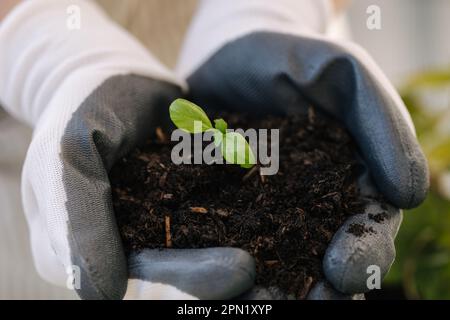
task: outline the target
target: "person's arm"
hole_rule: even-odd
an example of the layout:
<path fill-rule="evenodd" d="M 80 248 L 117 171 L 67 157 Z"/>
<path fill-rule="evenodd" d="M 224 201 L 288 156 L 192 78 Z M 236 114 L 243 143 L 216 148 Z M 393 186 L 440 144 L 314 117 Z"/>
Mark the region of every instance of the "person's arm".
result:
<path fill-rule="evenodd" d="M 253 285 L 255 273 L 254 262 L 248 253 L 235 248 L 222 248 L 155 251 L 149 250 L 130 256 L 130 269 L 121 241 L 113 210 L 108 172 L 115 162 L 151 135 L 157 126 L 161 126 L 171 102 L 182 95 L 183 84 L 133 37 L 113 22 L 92 0 L 37 0 L 21 2 L 0 25 L 0 101 L 5 110 L 34 128 L 32 141 L 28 150 L 22 174 L 22 201 L 29 226 L 33 255 L 38 272 L 45 279 L 57 285 L 66 285 L 68 274 L 74 272 L 74 286 L 82 299 L 121 299 L 126 292 L 128 298 L 159 298 L 182 299 L 204 298 L 213 299 L 231 298 L 239 295 Z M 79 30 L 67 28 L 67 8 L 77 6 L 81 14 Z"/>
<path fill-rule="evenodd" d="M 13 8 L 15 6 L 23 0 L 2 0 L 2 1 L 0 4 L 0 21 L 4 20 L 3 19 Z"/>

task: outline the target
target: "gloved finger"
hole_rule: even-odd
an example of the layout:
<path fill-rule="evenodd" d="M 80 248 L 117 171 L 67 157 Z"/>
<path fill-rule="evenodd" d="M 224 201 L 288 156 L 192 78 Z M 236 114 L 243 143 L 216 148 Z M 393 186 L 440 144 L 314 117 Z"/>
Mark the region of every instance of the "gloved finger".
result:
<path fill-rule="evenodd" d="M 129 272 L 130 284 L 126 295 L 126 299 L 184 299 L 188 298 L 203 299 L 229 299 L 235 297 L 248 290 L 253 286 L 256 273 L 254 260 L 248 252 L 235 248 L 207 248 L 205 249 L 162 249 L 144 250 L 136 254 L 132 254 L 129 259 Z"/>
<path fill-rule="evenodd" d="M 324 281 L 320 281 L 312 288 L 308 295 L 307 299 L 310 300 L 365 300 L 364 294 L 344 294 L 334 289 L 328 282 Z"/>
<path fill-rule="evenodd" d="M 87 77 L 83 73 L 71 78 L 78 89 L 81 83 L 85 83 L 87 88 L 98 87 L 78 104 L 70 102 L 78 107 L 72 115 L 65 111 L 55 112 L 53 117 L 43 117 L 29 150 L 23 173 L 23 193 L 25 209 L 30 225 L 34 257 L 40 274 L 46 279 L 61 285 L 66 283 L 67 268 L 73 268 L 77 293 L 84 299 L 120 299 L 125 293 L 128 279 L 127 264 L 113 210 L 108 172 L 114 162 L 143 140 L 149 138 L 155 127 L 161 123 L 158 116 L 167 115 L 164 111 L 172 100 L 181 95 L 179 86 L 138 76 L 115 76 L 106 80 L 99 87 L 93 85 L 103 74 Z M 55 101 L 64 101 L 69 98 L 66 90 L 64 97 L 55 97 Z"/>
<path fill-rule="evenodd" d="M 366 292 L 381 285 L 382 280 L 389 270 L 395 258 L 395 251 L 394 240 L 402 220 L 402 211 L 386 203 L 377 195 L 376 191 L 370 180 L 367 170 L 360 178 L 359 183 L 362 195 L 362 199 L 365 203 L 364 212 L 350 216 L 335 234 L 323 258 L 323 268 L 325 276 L 334 288 L 343 293 L 351 294 Z"/>
<path fill-rule="evenodd" d="M 375 183 L 383 195 L 393 204 L 401 208 L 411 208 L 421 203 L 425 198 L 429 183 L 428 171 L 425 158 L 415 137 L 412 122 L 402 101 L 389 82 L 368 55 L 356 46 L 348 44 L 342 45 L 325 40 L 267 32 L 255 32 L 228 43 L 216 52 L 187 79 L 191 89 L 192 99 L 201 105 L 256 114 L 267 113 L 286 114 L 303 110 L 311 104 L 339 119 L 348 129 L 357 143 L 361 153 L 373 174 Z"/>
<path fill-rule="evenodd" d="M 66 127 L 62 142 L 61 158 L 63 169 L 62 177 L 67 198 L 66 205 L 68 216 L 69 240 L 72 262 L 81 269 L 81 287 L 78 291 L 81 297 L 89 299 L 108 298 L 121 298 L 125 292 L 128 277 L 127 265 L 113 211 L 108 173 L 113 164 L 138 144 L 152 135 L 167 107 L 173 99 L 181 95 L 180 89 L 174 85 L 137 76 L 117 76 L 109 79 L 89 96 L 72 116 Z"/>

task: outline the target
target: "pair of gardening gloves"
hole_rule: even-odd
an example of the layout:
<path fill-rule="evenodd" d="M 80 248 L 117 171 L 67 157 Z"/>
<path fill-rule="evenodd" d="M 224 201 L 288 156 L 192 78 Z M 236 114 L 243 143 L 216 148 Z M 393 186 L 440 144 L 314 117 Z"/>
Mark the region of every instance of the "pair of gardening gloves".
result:
<path fill-rule="evenodd" d="M 426 161 L 416 139 L 412 122 L 398 94 L 370 57 L 360 48 L 351 43 L 339 42 L 327 38 L 323 34 L 332 15 L 329 1 L 305 0 L 202 0 L 188 33 L 176 72 L 170 72 L 127 33 L 109 20 L 94 3 L 84 0 L 41 0 L 23 2 L 0 25 L 0 102 L 11 114 L 33 126 L 34 132 L 24 165 L 22 187 L 24 209 L 29 223 L 33 255 L 38 272 L 45 279 L 60 286 L 71 282 L 82 299 L 108 299 L 135 298 L 184 299 L 277 298 L 277 289 L 255 287 L 255 264 L 250 254 L 235 248 L 145 250 L 126 259 L 114 215 L 108 173 L 115 162 L 153 134 L 154 130 L 168 118 L 168 107 L 173 100 L 187 95 L 199 105 L 241 112 L 287 114 L 304 110 L 311 105 L 336 118 L 344 124 L 358 145 L 363 169 L 358 181 L 367 208 L 350 217 L 335 235 L 323 259 L 324 281 L 317 283 L 308 294 L 311 299 L 341 299 L 359 298 L 371 288 L 369 278 L 378 271 L 381 279 L 388 271 L 395 257 L 394 239 L 402 219 L 401 208 L 415 207 L 423 201 L 427 192 L 429 180 Z M 81 10 L 81 28 L 71 28 L 67 21 L 66 9 L 74 5 Z M 359 238 L 346 232 L 352 223 L 363 224 L 372 231 Z M 385 219 L 370 219 L 381 212 Z"/>

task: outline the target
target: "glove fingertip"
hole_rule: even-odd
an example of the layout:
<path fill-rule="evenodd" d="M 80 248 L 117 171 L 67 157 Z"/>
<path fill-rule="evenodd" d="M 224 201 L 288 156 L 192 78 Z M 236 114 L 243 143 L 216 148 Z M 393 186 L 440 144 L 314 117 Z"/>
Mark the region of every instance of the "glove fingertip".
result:
<path fill-rule="evenodd" d="M 162 250 L 152 249 L 147 249 L 130 256 L 129 265 L 130 278 L 145 281 L 151 283 L 159 283 L 172 286 L 183 292 L 200 299 L 230 299 L 238 296 L 252 287 L 256 276 L 255 263 L 252 257 L 245 251 L 235 248 L 207 248 L 203 249 L 166 249 Z"/>
<path fill-rule="evenodd" d="M 420 205 L 425 199 L 428 193 L 430 181 L 428 165 L 425 157 L 418 145 L 407 155 L 402 154 L 402 157 L 408 157 L 394 166 L 383 174 L 378 175 L 379 179 L 377 181 L 375 174 L 375 181 L 377 182 L 378 188 L 389 202 L 399 208 L 408 209 L 414 208 Z M 379 170 L 374 172 L 380 172 Z"/>
<path fill-rule="evenodd" d="M 349 218 L 334 236 L 332 241 L 325 254 L 323 261 L 323 268 L 325 276 L 332 286 L 341 292 L 349 294 L 360 293 L 366 292 L 372 289 L 372 280 L 376 280 L 376 285 L 381 285 L 382 280 L 389 270 L 395 258 L 396 253 L 394 243 L 394 239 L 402 219 L 401 211 L 391 206 L 387 206 L 387 211 L 383 212 L 380 205 L 376 203 L 367 205 L 365 213 L 355 215 Z M 372 279 L 372 276 L 377 278 Z"/>
<path fill-rule="evenodd" d="M 125 295 L 127 288 L 128 274 L 125 260 L 124 258 L 113 264 L 105 265 L 102 270 L 95 271 L 88 267 L 86 263 L 74 260 L 75 266 L 79 267 L 74 270 L 76 274 L 79 270 L 79 286 L 75 286 L 75 289 L 80 298 L 84 300 L 121 300 Z"/>

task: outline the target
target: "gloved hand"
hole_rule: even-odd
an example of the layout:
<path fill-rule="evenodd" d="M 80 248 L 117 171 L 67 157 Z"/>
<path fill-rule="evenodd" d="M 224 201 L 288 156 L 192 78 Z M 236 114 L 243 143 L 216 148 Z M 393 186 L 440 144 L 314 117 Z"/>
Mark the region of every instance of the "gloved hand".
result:
<path fill-rule="evenodd" d="M 80 297 L 86 299 L 119 299 L 127 293 L 127 298 L 228 298 L 238 295 L 252 286 L 255 272 L 253 260 L 247 253 L 238 249 L 224 248 L 197 250 L 167 250 L 163 252 L 148 250 L 130 258 L 128 269 L 113 211 L 108 173 L 114 162 L 151 135 L 163 116 L 167 118 L 167 109 L 171 101 L 182 95 L 182 84 L 137 42 L 112 22 L 91 1 L 77 0 L 42 0 L 22 2 L 0 25 L 0 99 L 3 106 L 12 114 L 33 126 L 34 132 L 23 170 L 23 203 L 31 235 L 32 251 L 38 272 L 44 279 L 63 286 L 69 277 L 67 271 L 74 272 L 74 285 Z M 76 18 L 81 19 L 78 30 Z"/>
<path fill-rule="evenodd" d="M 312 105 L 341 121 L 350 132 L 357 144 L 366 169 L 359 179 L 361 195 L 368 202 L 365 211 L 350 217 L 335 235 L 325 255 L 323 262 L 323 271 L 331 286 L 326 283 L 319 283 L 310 293 L 310 298 L 349 298 L 345 294 L 362 293 L 368 291 L 367 280 L 374 271 L 369 266 L 378 266 L 381 278 L 387 273 L 395 257 L 394 239 L 402 219 L 400 208 L 411 208 L 420 204 L 425 198 L 429 184 L 427 163 L 415 137 L 413 125 L 404 105 L 395 90 L 370 57 L 360 48 L 353 44 L 335 41 L 323 35 L 331 15 L 332 9 L 328 0 L 248 0 L 237 3 L 225 0 L 203 0 L 188 34 L 177 70 L 180 77 L 186 78 L 190 87 L 191 99 L 200 105 L 236 111 L 283 114 L 305 110 L 307 106 Z M 352 222 L 362 224 L 372 231 L 362 237 L 357 237 L 347 231 Z M 386 205 L 380 199 L 380 194 L 391 203 Z M 380 214 L 381 220 L 373 217 Z"/>

